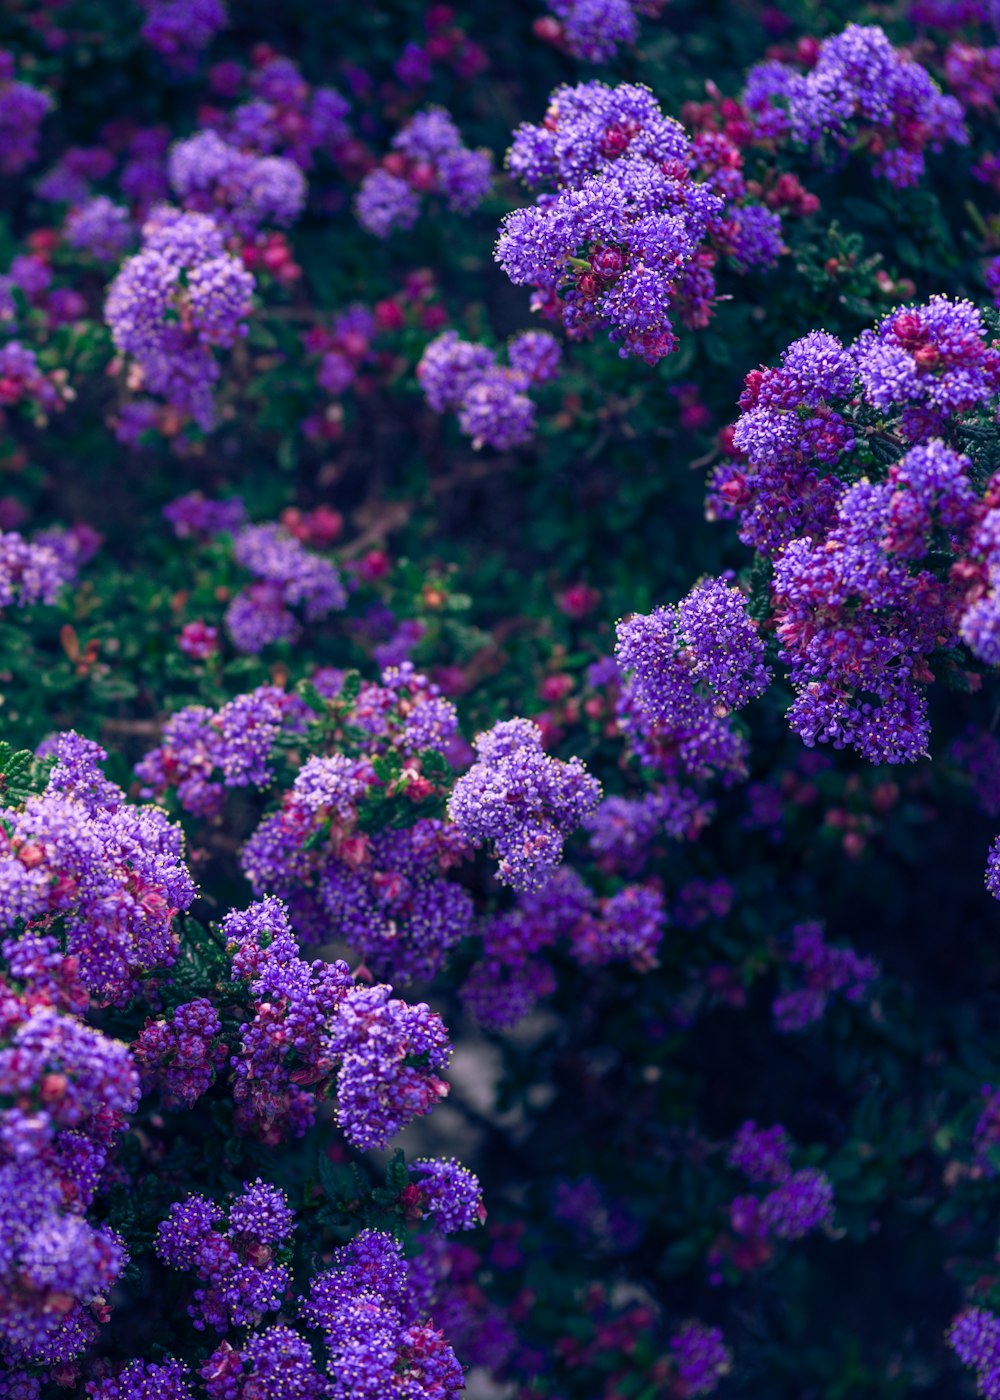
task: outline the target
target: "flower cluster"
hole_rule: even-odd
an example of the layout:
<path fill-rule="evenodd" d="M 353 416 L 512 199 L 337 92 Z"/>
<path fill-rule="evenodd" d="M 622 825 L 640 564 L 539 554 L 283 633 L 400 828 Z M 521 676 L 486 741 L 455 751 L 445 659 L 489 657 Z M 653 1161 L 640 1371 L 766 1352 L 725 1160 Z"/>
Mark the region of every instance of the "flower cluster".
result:
<path fill-rule="evenodd" d="M 764 1262 L 770 1255 L 770 1240 L 796 1240 L 831 1223 L 834 1209 L 833 1189 L 828 1176 L 817 1168 L 808 1167 L 793 1171 L 790 1160 L 792 1142 L 781 1126 L 763 1130 L 751 1121 L 743 1124 L 733 1140 L 728 1159 L 730 1165 L 743 1173 L 751 1183 L 772 1187 L 764 1196 L 746 1195 L 733 1198 L 729 1208 L 730 1225 L 736 1237 L 746 1243 L 733 1254 L 734 1261 L 757 1264 Z M 714 1251 L 710 1263 L 718 1257 Z"/>
<path fill-rule="evenodd" d="M 234 147 L 261 155 L 278 155 L 294 161 L 301 169 L 310 169 L 322 154 L 333 160 L 350 141 L 350 130 L 347 121 L 351 105 L 335 88 L 311 85 L 291 58 L 279 54 L 266 45 L 259 45 L 252 50 L 249 74 L 240 63 L 228 61 L 215 65 L 210 74 L 213 92 L 222 98 L 233 98 L 246 87 L 248 96 L 228 113 L 213 109 L 206 113 L 205 126 L 220 133 Z"/>
<path fill-rule="evenodd" d="M 279 1310 L 291 1277 L 288 1267 L 281 1261 L 294 1232 L 294 1217 L 283 1192 L 258 1180 L 247 1184 L 226 1211 L 203 1196 L 193 1195 L 171 1207 L 166 1218 L 157 1229 L 155 1252 L 165 1264 L 192 1275 L 198 1281 L 186 1310 L 199 1331 L 210 1327 L 222 1335 L 232 1328 L 257 1324 L 266 1313 Z"/>
<path fill-rule="evenodd" d="M 3 809 L 0 884 L 3 928 L 28 921 L 35 930 L 51 930 L 63 939 L 66 952 L 78 960 L 81 980 L 99 1004 L 125 1001 L 136 991 L 139 978 L 151 969 L 172 964 L 178 948 L 173 916 L 191 905 L 196 891 L 183 859 L 181 833 L 158 809 L 130 807 L 122 791 L 104 777 L 98 765 L 107 755 L 96 745 L 71 732 L 59 737 L 53 748 L 57 760 L 43 794 L 29 797 L 21 807 Z"/>
<path fill-rule="evenodd" d="M 593 82 L 557 90 L 541 126 L 521 125 L 508 155 L 510 171 L 531 187 L 553 186 L 532 206 L 509 213 L 502 225 L 495 255 L 514 284 L 534 287 L 534 306 L 561 320 L 571 338 L 587 337 L 603 322 L 624 356 L 635 354 L 653 364 L 677 346 L 671 316 L 675 311 L 688 326 L 706 325 L 715 291 L 712 269 L 719 248 L 740 268 L 771 265 L 783 250 L 779 217 L 760 205 L 742 202 L 746 195 L 738 149 L 721 136 L 704 137 L 693 146 L 680 124 L 663 114 L 650 90 L 625 83 L 615 89 Z"/>
<path fill-rule="evenodd" d="M 475 740 L 477 763 L 455 783 L 448 805 L 449 817 L 473 844 L 490 841 L 499 859 L 497 878 L 522 892 L 538 888 L 548 880 L 561 861 L 565 840 L 597 805 L 601 787 L 577 758 L 564 762 L 544 753 L 541 730 L 531 720 L 517 719 L 499 722 Z"/>
<path fill-rule="evenodd" d="M 520 894 L 515 908 L 492 916 L 481 923 L 482 953 L 462 987 L 462 1000 L 482 1025 L 502 1029 L 518 1023 L 538 1002 L 555 990 L 556 976 L 546 951 L 561 948 L 584 969 L 622 963 L 643 974 L 658 965 L 658 950 L 668 921 L 661 892 L 650 886 L 628 885 L 612 895 L 598 900 L 578 874 L 563 867 L 538 890 Z"/>
<path fill-rule="evenodd" d="M 477 208 L 488 194 L 491 183 L 491 157 L 487 151 L 472 151 L 463 145 L 461 134 L 447 111 L 437 106 L 415 114 L 393 139 L 391 152 L 380 165 L 365 176 L 355 201 L 356 216 L 364 229 L 382 239 L 396 231 L 412 229 L 420 215 L 422 194 L 440 195 L 450 211 L 468 215 Z"/>
<path fill-rule="evenodd" d="M 634 615 L 617 624 L 617 665 L 625 680 L 617 699 L 618 724 L 630 748 L 644 766 L 659 772 L 666 780 L 646 801 L 649 813 L 677 838 L 702 825 L 711 812 L 690 794 L 689 781 L 702 782 L 715 773 L 729 780 L 745 776 L 746 742 L 729 716 L 765 690 L 772 676 L 764 663 L 764 647 L 740 590 L 721 579 L 710 579 L 697 586 L 677 607 L 661 607 L 649 615 Z"/>
<path fill-rule="evenodd" d="M 306 1323 L 321 1333 L 328 1353 L 327 1370 L 334 1379 L 337 1394 L 404 1395 L 419 1400 L 457 1400 L 465 1385 L 462 1368 L 442 1333 L 421 1318 L 419 1293 L 398 1241 L 381 1231 L 367 1230 L 335 1251 L 333 1267 L 314 1276 L 301 1312 Z"/>
<path fill-rule="evenodd" d="M 775 1024 L 779 1030 L 788 1032 L 801 1030 L 822 1018 L 833 995 L 839 994 L 852 1004 L 862 1003 L 870 994 L 871 984 L 879 978 L 881 970 L 876 960 L 858 955 L 852 948 L 827 945 L 822 924 L 813 922 L 799 925 L 792 929 L 785 960 L 789 966 L 800 970 L 801 985 L 778 996 L 772 1005 Z"/>
<path fill-rule="evenodd" d="M 956 98 L 944 95 L 921 64 L 894 49 L 881 27 L 850 24 L 842 33 L 823 40 L 816 49 L 812 66 L 805 75 L 789 64 L 772 60 L 751 68 L 742 100 L 751 120 L 756 139 L 769 142 L 789 140 L 822 153 L 828 142 L 837 153 L 859 148 L 867 153 L 875 173 L 900 188 L 918 184 L 925 171 L 925 150 L 940 151 L 947 145 L 968 143 L 961 104 Z"/>
<path fill-rule="evenodd" d="M 401 1192 L 401 1204 L 408 1218 L 429 1217 L 442 1235 L 472 1229 L 485 1221 L 486 1216 L 478 1178 L 456 1161 L 423 1158 L 414 1160 L 409 1167 L 412 1182 Z"/>
<path fill-rule="evenodd" d="M 969 1307 L 955 1318 L 947 1335 L 947 1341 L 963 1364 L 975 1370 L 979 1393 L 987 1400 L 994 1400 L 1000 1392 L 1000 1320 L 988 1310 L 980 1307 Z"/>
<path fill-rule="evenodd" d="M 225 251 L 222 231 L 211 217 L 162 207 L 144 224 L 142 250 L 126 262 L 110 286 L 104 312 L 116 349 L 132 358 L 141 385 L 191 417 L 205 431 L 215 422 L 212 392 L 221 372 L 213 349 L 231 347 L 245 331 L 255 282 L 241 262 Z"/>
<path fill-rule="evenodd" d="M 772 590 L 776 631 L 796 694 L 788 720 L 805 741 L 854 746 L 871 762 L 911 761 L 926 751 L 929 733 L 925 687 L 935 677 L 929 661 L 963 641 L 973 654 L 990 665 L 996 656 L 992 485 L 980 500 L 972 461 L 940 440 L 962 416 L 991 405 L 1000 389 L 1000 354 L 989 345 L 980 313 L 971 304 L 937 296 L 924 306 L 897 309 L 848 348 L 826 332 L 815 331 L 785 350 L 780 367 L 748 374 L 733 440 L 747 462 L 723 466 L 716 475 L 714 505 L 740 517 L 742 539 L 775 559 Z M 954 561 L 946 572 L 936 563 L 942 549 Z"/>
<path fill-rule="evenodd" d="M 338 1062 L 336 1089 L 338 1122 L 347 1139 L 360 1150 L 383 1146 L 415 1117 L 428 1113 L 449 1091 L 448 1083 L 440 1077 L 451 1057 L 451 1045 L 441 1018 L 424 1003 L 409 1004 L 392 996 L 390 985 L 354 986 L 338 1004 L 336 1017 L 329 1022 L 323 1040 L 324 1051 Z"/>
<path fill-rule="evenodd" d="M 176 197 L 185 208 L 212 215 L 223 230 L 249 238 L 268 225 L 288 226 L 295 221 L 304 207 L 307 190 L 306 181 L 298 164 L 284 156 L 258 156 L 232 145 L 213 130 L 204 130 L 172 147 L 168 161 L 168 177 Z"/>
<path fill-rule="evenodd" d="M 79 959 L 63 954 L 54 936 L 25 935 L 0 946 L 7 971 L 0 973 L 0 1219 L 4 1243 L 0 1253 L 0 1364 L 8 1367 L 27 1362 L 65 1363 L 93 1341 L 105 1296 L 128 1261 L 124 1243 L 114 1232 L 85 1218 L 126 1117 L 138 1105 L 139 1081 L 126 1046 L 77 1019 L 89 1000 L 79 980 Z"/>
<path fill-rule="evenodd" d="M 191 71 L 195 67 L 198 55 L 228 23 L 228 14 L 224 0 L 140 0 L 146 14 L 141 31 L 142 38 L 149 46 L 164 57 L 171 66 L 183 72 Z"/>
<path fill-rule="evenodd" d="M 166 1108 L 189 1107 L 209 1088 L 228 1057 L 225 1044 L 221 1037 L 222 1025 L 215 1007 L 205 997 L 177 1006 L 169 1019 L 149 1020 L 132 1045 L 133 1056 L 143 1075 L 144 1087 L 159 1086 Z"/>
<path fill-rule="evenodd" d="M 142 758 L 134 770 L 143 784 L 142 796 L 160 798 L 169 790 L 175 790 L 181 808 L 200 817 L 214 817 L 221 811 L 226 789 L 267 785 L 274 775 L 269 760 L 274 743 L 283 728 L 301 713 L 293 698 L 273 686 L 262 686 L 225 704 L 216 713 L 204 706 L 189 706 L 167 719 L 159 744 Z"/>
<path fill-rule="evenodd" d="M 52 108 L 52 101 L 45 93 L 24 82 L 15 79 L 15 59 L 10 52 L 0 50 L 0 171 L 8 175 L 18 174 L 37 158 L 39 129 L 44 118 Z"/>
<path fill-rule="evenodd" d="M 415 371 L 429 405 L 436 413 L 455 412 L 461 432 L 471 439 L 474 449 L 488 445 L 501 452 L 531 441 L 535 426 L 535 404 L 526 391 L 532 384 L 546 383 L 557 376 L 562 351 L 553 337 L 543 332 L 526 331 L 509 342 L 507 367 L 498 364 L 495 353 L 486 346 L 463 340 L 452 329 L 435 338 L 427 347 Z"/>
<path fill-rule="evenodd" d="M 574 58 L 594 63 L 608 62 L 614 59 L 620 47 L 632 47 L 638 39 L 640 16 L 658 18 L 663 8 L 664 0 L 548 0 L 547 6 L 551 18 L 536 20 L 535 32 L 541 38 L 563 49 Z"/>
<path fill-rule="evenodd" d="M 292 608 L 301 607 L 305 622 L 312 622 L 346 606 L 347 596 L 339 572 L 331 562 L 305 548 L 298 538 L 280 525 L 247 525 L 234 538 L 233 553 L 237 562 L 258 580 L 240 591 L 233 599 L 226 612 L 225 624 L 234 646 L 242 652 L 255 653 L 276 642 L 294 640 L 301 629 Z"/>

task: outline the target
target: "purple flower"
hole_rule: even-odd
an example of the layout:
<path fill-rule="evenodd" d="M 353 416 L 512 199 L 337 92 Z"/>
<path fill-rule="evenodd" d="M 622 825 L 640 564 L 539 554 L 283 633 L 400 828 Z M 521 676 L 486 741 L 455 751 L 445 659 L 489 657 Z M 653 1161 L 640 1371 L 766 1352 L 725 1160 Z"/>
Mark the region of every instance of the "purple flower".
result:
<path fill-rule="evenodd" d="M 923 67 L 893 47 L 881 27 L 850 24 L 842 33 L 822 40 L 816 61 L 806 75 L 783 63 L 768 61 L 750 70 L 743 98 L 760 141 L 785 140 L 812 147 L 817 156 L 831 145 L 836 152 L 864 146 L 864 137 L 878 136 L 873 171 L 899 187 L 918 184 L 924 170 L 924 149 L 941 150 L 948 144 L 967 144 L 968 135 L 963 124 L 961 104 L 953 97 L 944 96 Z"/>
<path fill-rule="evenodd" d="M 456 782 L 449 803 L 449 815 L 467 838 L 477 844 L 490 840 L 499 858 L 498 879 L 522 891 L 540 888 L 561 862 L 564 840 L 598 804 L 601 788 L 577 758 L 564 763 L 543 753 L 541 731 L 530 720 L 518 719 L 499 723 L 476 739 L 477 763 Z"/>
<path fill-rule="evenodd" d="M 133 357 L 150 392 L 163 396 L 206 431 L 213 425 L 212 386 L 221 373 L 211 347 L 229 348 L 245 332 L 255 281 L 239 260 L 224 252 L 221 231 L 208 216 L 162 208 L 143 228 L 143 250 L 126 262 L 112 283 L 105 303 L 105 317 L 117 349 Z"/>
<path fill-rule="evenodd" d="M 233 1327 L 257 1324 L 265 1313 L 278 1310 L 291 1276 L 285 1264 L 271 1262 L 275 1250 L 289 1243 L 295 1226 L 292 1213 L 282 1192 L 258 1180 L 244 1185 L 244 1193 L 235 1200 L 228 1213 L 202 1196 L 193 1195 L 171 1206 L 166 1219 L 159 1225 L 154 1243 L 155 1252 L 165 1264 L 194 1275 L 198 1282 L 187 1310 L 197 1330 L 212 1328 L 221 1335 Z"/>
<path fill-rule="evenodd" d="M 65 232 L 67 241 L 72 247 L 81 249 L 104 261 L 115 261 L 133 239 L 133 227 L 127 208 L 116 204 L 105 196 L 96 196 L 71 211 L 66 219 Z"/>
<path fill-rule="evenodd" d="M 983 1308 L 971 1307 L 964 1310 L 954 1319 L 947 1335 L 947 1341 L 963 1364 L 975 1370 L 980 1392 L 988 1400 L 995 1400 L 1000 1391 L 1000 1322 L 995 1315 Z"/>
<path fill-rule="evenodd" d="M 708 1394 L 714 1390 L 723 1376 L 731 1369 L 732 1359 L 720 1329 L 707 1327 L 700 1323 L 691 1321 L 685 1324 L 670 1340 L 670 1349 L 684 1395 L 689 1396 Z"/>
<path fill-rule="evenodd" d="M 46 94 L 23 82 L 13 80 L 13 60 L 10 54 L 0 51 L 0 57 L 4 60 L 0 78 L 0 172 L 10 175 L 18 174 L 36 159 L 40 125 L 54 104 Z"/>
<path fill-rule="evenodd" d="M 154 1364 L 136 1360 L 128 1363 L 111 1379 L 86 1383 L 86 1394 L 93 1400 L 194 1400 L 194 1394 L 187 1379 L 187 1368 L 175 1360 Z"/>
<path fill-rule="evenodd" d="M 749 1120 L 743 1124 L 734 1138 L 727 1160 L 729 1165 L 744 1173 L 753 1184 L 780 1183 L 791 1175 L 790 1157 L 793 1144 L 786 1131 L 781 1125 L 775 1125 L 770 1128 L 758 1128 L 755 1122 Z"/>
<path fill-rule="evenodd" d="M 144 41 L 182 72 L 193 68 L 198 53 L 209 45 L 219 31 L 227 25 L 228 17 L 224 0 L 140 0 L 147 13 L 141 32 Z"/>
<path fill-rule="evenodd" d="M 338 1120 L 347 1139 L 360 1150 L 384 1145 L 416 1116 L 428 1113 L 448 1091 L 448 1084 L 439 1077 L 450 1059 L 451 1047 L 441 1018 L 422 1003 L 411 1005 L 391 997 L 391 986 L 377 985 L 369 987 L 354 986 L 341 1000 L 324 1034 L 325 1051 L 339 1061 L 336 1091 Z"/>
<path fill-rule="evenodd" d="M 480 1185 L 477 1177 L 455 1161 L 421 1158 L 410 1163 L 409 1169 L 416 1195 L 414 1207 L 421 1215 L 430 1217 L 435 1227 L 443 1234 L 472 1229 L 485 1220 L 485 1216 Z"/>
<path fill-rule="evenodd" d="M 787 1177 L 765 1197 L 761 1205 L 762 1220 L 770 1232 L 778 1238 L 792 1240 L 798 1239 L 833 1220 L 833 1189 L 825 1173 L 813 1168 L 806 1168 L 793 1173 Z"/>

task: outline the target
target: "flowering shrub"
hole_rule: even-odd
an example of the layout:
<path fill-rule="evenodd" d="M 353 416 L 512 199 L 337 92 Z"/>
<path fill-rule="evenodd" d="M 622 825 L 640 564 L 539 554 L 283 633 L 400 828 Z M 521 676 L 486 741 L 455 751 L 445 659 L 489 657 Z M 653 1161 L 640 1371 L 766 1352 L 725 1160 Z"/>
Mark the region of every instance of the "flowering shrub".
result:
<path fill-rule="evenodd" d="M 1000 57 L 996 6 L 928 0 L 866 13 L 841 5 L 560 0 L 494 12 L 471 6 L 269 7 L 204 0 L 14 0 L 0 14 L 0 1121 L 0 1400 L 530 1400 L 1000 1395 L 1000 1033 L 994 998 L 1000 867 L 1000 217 Z"/>

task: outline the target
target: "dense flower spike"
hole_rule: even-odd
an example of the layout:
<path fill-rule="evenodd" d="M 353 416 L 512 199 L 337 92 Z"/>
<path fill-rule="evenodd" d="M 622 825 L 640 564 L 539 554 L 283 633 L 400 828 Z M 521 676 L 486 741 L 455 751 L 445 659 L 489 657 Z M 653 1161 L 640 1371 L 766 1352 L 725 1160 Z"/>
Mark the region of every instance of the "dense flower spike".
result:
<path fill-rule="evenodd" d="M 526 332 L 512 341 L 508 348 L 509 367 L 501 367 L 489 349 L 462 340 L 455 331 L 446 331 L 429 344 L 416 370 L 429 405 L 437 412 L 455 411 L 461 431 L 470 438 L 475 449 L 488 445 L 502 452 L 531 441 L 535 425 L 535 404 L 525 391 L 530 385 L 545 382 L 557 376 L 561 354 L 557 341 L 543 332 Z"/>
<path fill-rule="evenodd" d="M 141 33 L 144 40 L 173 66 L 183 71 L 193 67 L 199 52 L 208 46 L 217 34 L 227 24 L 228 18 L 224 0 L 140 0 L 146 14 Z"/>
<path fill-rule="evenodd" d="M 286 1266 L 271 1261 L 291 1239 L 295 1222 L 283 1193 L 258 1181 L 245 1184 L 243 1194 L 235 1199 L 227 1213 L 204 1197 L 192 1195 L 185 1201 L 174 1204 L 158 1229 L 154 1248 L 164 1263 L 195 1276 L 200 1286 L 195 1288 L 187 1310 L 197 1330 L 211 1328 L 222 1335 L 232 1327 L 257 1324 L 266 1313 L 278 1310 L 290 1276 Z"/>
<path fill-rule="evenodd" d="M 673 314 L 689 325 L 706 325 L 714 294 L 712 239 L 742 267 L 772 264 L 783 250 L 780 221 L 774 213 L 755 206 L 739 207 L 747 189 L 737 170 L 724 192 L 710 171 L 701 181 L 694 178 L 707 154 L 692 146 L 680 124 L 663 114 L 650 90 L 626 83 L 614 89 L 595 82 L 556 90 L 542 126 L 521 125 L 509 153 L 510 170 L 531 187 L 555 186 L 555 193 L 542 193 L 534 205 L 508 214 L 501 228 L 495 256 L 514 284 L 534 287 L 534 306 L 562 320 L 571 339 L 585 338 L 605 323 L 624 357 L 633 353 L 653 364 L 676 347 Z M 738 167 L 740 153 L 729 147 Z"/>
<path fill-rule="evenodd" d="M 0 171 L 8 175 L 16 174 L 35 161 L 37 155 L 40 125 L 54 104 L 47 94 L 24 82 L 15 80 L 16 69 L 14 55 L 7 51 L 0 50 Z"/>
<path fill-rule="evenodd" d="M 420 217 L 422 193 L 441 195 L 450 211 L 467 215 L 477 208 L 491 189 L 491 158 L 489 152 L 470 150 L 463 145 L 461 134 L 447 111 L 437 106 L 415 114 L 392 139 L 392 153 L 363 179 L 354 207 L 362 228 L 382 239 L 395 231 L 411 229 Z"/>
<path fill-rule="evenodd" d="M 828 141 L 836 151 L 860 148 L 871 152 L 874 172 L 900 188 L 918 183 L 925 171 L 924 149 L 939 151 L 949 144 L 965 144 L 968 140 L 961 104 L 955 98 L 942 95 L 936 83 L 919 63 L 895 50 L 882 28 L 850 24 L 841 34 L 827 38 L 819 46 L 810 70 L 804 75 L 788 64 L 769 60 L 751 70 L 742 98 L 758 137 L 768 141 L 788 139 L 821 154 Z"/>
<path fill-rule="evenodd" d="M 670 1339 L 670 1348 L 683 1394 L 693 1396 L 711 1393 L 725 1374 L 731 1369 L 732 1361 L 731 1353 L 725 1345 L 722 1332 L 717 1328 L 709 1328 L 697 1322 L 689 1322 Z"/>
<path fill-rule="evenodd" d="M 715 487 L 741 514 L 743 540 L 776 557 L 772 589 L 776 631 L 796 694 L 789 721 L 807 744 L 853 745 L 869 762 L 910 762 L 926 752 L 930 730 L 925 690 L 933 675 L 930 660 L 963 640 L 977 657 L 993 661 L 992 516 L 979 504 L 971 462 L 939 438 L 956 416 L 990 404 L 1000 389 L 1000 356 L 988 343 L 982 316 L 972 304 L 938 296 L 923 306 L 896 310 L 847 350 L 833 337 L 817 331 L 785 350 L 780 368 L 752 372 L 747 379 L 733 441 L 749 462 L 719 473 Z M 902 450 L 888 471 L 871 450 L 870 409 L 890 417 L 884 430 Z M 939 540 L 959 559 L 948 577 L 932 565 Z M 883 480 L 856 479 L 864 471 L 877 471 Z"/>
<path fill-rule="evenodd" d="M 353 982 L 345 962 L 302 961 L 282 903 L 270 897 L 242 912 L 230 911 L 220 928 L 233 959 L 232 978 L 247 982 L 254 1016 L 240 1027 L 239 1052 L 232 1057 L 237 1126 L 275 1145 L 289 1136 L 301 1136 L 314 1121 L 320 1100 L 328 1089 L 337 1063 L 328 1045 L 327 1028 Z"/>
<path fill-rule="evenodd" d="M 472 1229 L 486 1218 L 478 1179 L 454 1160 L 417 1159 L 409 1166 L 413 1184 L 403 1190 L 402 1197 L 407 1214 L 413 1213 L 430 1217 L 438 1230 L 445 1234 Z"/>
<path fill-rule="evenodd" d="M 93 1400 L 193 1400 L 194 1394 L 184 1366 L 176 1360 L 158 1364 L 132 1361 L 111 1379 L 88 1383 L 86 1393 Z"/>
<path fill-rule="evenodd" d="M 58 760 L 44 794 L 29 797 L 21 809 L 4 809 L 0 877 L 5 926 L 26 919 L 36 928 L 59 930 L 69 954 L 78 959 L 81 979 L 101 1005 L 125 1001 L 136 991 L 139 977 L 155 967 L 169 966 L 176 958 L 178 939 L 173 916 L 191 905 L 196 890 L 184 862 L 181 833 L 158 809 L 129 807 L 123 792 L 104 778 L 98 765 L 107 754 L 71 733 L 60 737 L 54 749 Z"/>
<path fill-rule="evenodd" d="M 859 956 L 852 948 L 826 945 L 822 923 L 809 923 L 796 926 L 792 931 L 790 946 L 786 954 L 788 965 L 801 970 L 802 985 L 780 995 L 772 1005 L 776 1027 L 783 1031 L 797 1031 L 821 1019 L 833 995 L 840 994 L 850 1003 L 862 1003 L 870 994 L 870 985 L 880 977 L 881 969 L 876 960 Z"/>
<path fill-rule="evenodd" d="M 476 843 L 491 842 L 499 858 L 498 878 L 516 889 L 529 890 L 542 886 L 561 862 L 564 841 L 595 807 L 600 797 L 600 786 L 577 758 L 564 763 L 543 753 L 541 730 L 529 720 L 502 721 L 476 739 L 477 762 L 455 785 L 449 804 L 449 815 L 466 837 Z"/>
<path fill-rule="evenodd" d="M 594 63 L 606 62 L 614 59 L 620 46 L 634 46 L 639 34 L 639 16 L 657 17 L 663 7 L 662 0 L 548 0 L 547 7 L 553 20 L 536 20 L 535 31 L 538 36 L 563 48 L 575 58 Z"/>
<path fill-rule="evenodd" d="M 414 1117 L 429 1112 L 448 1091 L 448 1084 L 439 1077 L 450 1059 L 451 1047 L 442 1019 L 422 1003 L 411 1005 L 392 997 L 390 985 L 352 988 L 338 1004 L 336 1017 L 328 1025 L 323 1043 L 325 1053 L 336 1058 L 339 1065 L 337 1077 L 337 1116 L 347 1140 L 360 1149 L 384 1145 Z"/>
<path fill-rule="evenodd" d="M 212 215 L 222 228 L 248 238 L 267 225 L 287 226 L 294 222 L 304 207 L 307 189 L 305 178 L 296 162 L 280 156 L 256 156 L 229 144 L 216 133 L 209 129 L 173 146 L 168 161 L 168 176 L 176 197 L 185 208 Z"/>
<path fill-rule="evenodd" d="M 117 349 L 133 358 L 146 388 L 193 418 L 204 431 L 214 426 L 212 388 L 221 373 L 213 348 L 230 348 L 245 331 L 255 283 L 252 275 L 224 249 L 222 233 L 215 221 L 204 214 L 184 213 L 162 206 L 143 227 L 143 250 L 127 261 L 109 289 L 104 313 Z"/>
<path fill-rule="evenodd" d="M 275 687 L 266 685 L 230 701 L 215 713 L 203 706 L 191 706 L 170 717 L 164 728 L 160 743 L 136 765 L 135 774 L 144 782 L 143 796 L 160 798 L 170 789 L 175 790 L 181 807 L 195 815 L 211 818 L 221 810 L 226 789 L 250 786 L 265 787 L 273 776 L 270 760 L 272 748 L 283 728 L 298 712 L 293 699 Z"/>
<path fill-rule="evenodd" d="M 291 608 L 300 607 L 307 623 L 318 620 L 330 612 L 343 609 L 348 599 L 339 574 L 332 563 L 304 547 L 299 539 L 278 525 L 247 525 L 234 539 L 234 556 L 239 563 L 259 580 L 236 595 L 226 612 L 226 625 L 231 639 L 238 650 L 254 654 L 277 640 L 292 640 L 298 636 L 299 624 Z"/>

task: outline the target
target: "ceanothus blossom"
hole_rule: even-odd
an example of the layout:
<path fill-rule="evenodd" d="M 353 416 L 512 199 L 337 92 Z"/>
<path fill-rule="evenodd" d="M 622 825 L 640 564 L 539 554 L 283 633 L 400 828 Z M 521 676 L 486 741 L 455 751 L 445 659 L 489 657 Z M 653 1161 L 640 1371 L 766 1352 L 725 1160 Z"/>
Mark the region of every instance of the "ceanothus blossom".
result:
<path fill-rule="evenodd" d="M 221 375 L 214 348 L 231 348 L 244 333 L 256 282 L 240 261 L 226 252 L 221 228 L 206 214 L 188 213 L 160 206 L 142 228 L 142 250 L 126 262 L 110 286 L 105 305 L 105 315 L 116 349 L 132 358 L 147 389 L 188 414 L 205 432 L 214 425 L 213 387 Z"/>
<path fill-rule="evenodd" d="M 519 719 L 500 722 L 475 740 L 477 763 L 455 783 L 448 805 L 449 817 L 475 845 L 489 840 L 499 857 L 498 879 L 522 891 L 540 888 L 561 862 L 564 841 L 596 806 L 600 796 L 600 785 L 576 758 L 563 762 L 544 753 L 541 732 L 531 720 Z"/>

